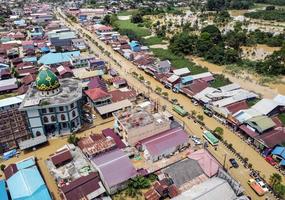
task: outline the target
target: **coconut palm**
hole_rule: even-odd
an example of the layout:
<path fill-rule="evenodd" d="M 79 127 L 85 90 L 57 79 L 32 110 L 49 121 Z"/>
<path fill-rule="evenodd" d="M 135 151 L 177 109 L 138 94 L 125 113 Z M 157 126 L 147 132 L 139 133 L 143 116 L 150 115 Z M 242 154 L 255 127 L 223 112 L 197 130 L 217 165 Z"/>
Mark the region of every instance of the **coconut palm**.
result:
<path fill-rule="evenodd" d="M 281 175 L 277 173 L 273 173 L 270 177 L 270 179 L 269 177 L 270 184 L 272 187 L 276 185 L 281 183 L 282 179 L 282 176 Z"/>

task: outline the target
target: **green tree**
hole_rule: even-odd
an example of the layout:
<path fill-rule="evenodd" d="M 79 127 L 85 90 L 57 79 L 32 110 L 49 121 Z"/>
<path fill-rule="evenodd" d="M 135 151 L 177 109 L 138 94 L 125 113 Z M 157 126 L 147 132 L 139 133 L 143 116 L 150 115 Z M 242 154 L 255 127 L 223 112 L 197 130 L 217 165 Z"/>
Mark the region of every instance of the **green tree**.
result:
<path fill-rule="evenodd" d="M 223 136 L 224 131 L 222 127 L 216 127 L 214 131 L 214 133 L 219 134 L 217 135 Z"/>
<path fill-rule="evenodd" d="M 158 87 L 157 86 L 155 90 L 157 93 L 161 93 L 162 92 L 162 88 Z"/>
<path fill-rule="evenodd" d="M 143 23 L 143 18 L 141 14 L 139 13 L 132 15 L 131 20 L 132 23 Z"/>
<path fill-rule="evenodd" d="M 72 144 L 77 145 L 77 144 L 79 140 L 79 139 L 76 135 L 73 134 L 69 135 L 69 136 L 67 140 L 68 143 Z"/>
<path fill-rule="evenodd" d="M 198 120 L 203 121 L 204 120 L 204 116 L 202 115 L 197 115 Z"/>
<path fill-rule="evenodd" d="M 197 39 L 197 36 L 193 35 L 189 35 L 188 33 L 184 32 L 180 33 L 175 35 L 171 38 L 169 47 L 172 52 L 178 55 L 181 54 L 186 54 L 193 53 L 195 48 L 195 44 Z"/>
<path fill-rule="evenodd" d="M 282 181 L 282 176 L 278 173 L 273 173 L 270 177 L 269 179 L 270 183 L 270 184 L 273 188 L 274 186 L 281 183 Z"/>
<path fill-rule="evenodd" d="M 131 197 L 135 197 L 139 194 L 141 194 L 140 189 L 144 189 L 149 188 L 151 184 L 150 185 L 150 181 L 146 178 L 142 176 L 139 175 L 134 178 L 130 180 L 129 179 L 128 186 L 128 187 L 126 191 L 126 194 Z"/>
<path fill-rule="evenodd" d="M 216 44 L 222 41 L 222 38 L 220 30 L 214 25 L 209 25 L 205 27 L 201 30 L 201 33 L 205 33 L 206 32 L 210 34 L 210 37 L 213 43 L 214 42 Z"/>
<path fill-rule="evenodd" d="M 5 164 L 1 164 L 0 167 L 1 171 L 5 171 L 3 170 L 7 167 L 6 166 Z"/>
<path fill-rule="evenodd" d="M 191 114 L 192 116 L 196 116 L 197 112 L 195 110 L 191 110 Z"/>
<path fill-rule="evenodd" d="M 105 25 L 111 25 L 111 15 L 105 15 L 101 23 Z"/>
<path fill-rule="evenodd" d="M 277 185 L 276 183 L 273 187 L 273 190 L 279 197 L 283 199 L 283 198 L 285 194 L 285 186 L 283 184 L 279 183 Z"/>

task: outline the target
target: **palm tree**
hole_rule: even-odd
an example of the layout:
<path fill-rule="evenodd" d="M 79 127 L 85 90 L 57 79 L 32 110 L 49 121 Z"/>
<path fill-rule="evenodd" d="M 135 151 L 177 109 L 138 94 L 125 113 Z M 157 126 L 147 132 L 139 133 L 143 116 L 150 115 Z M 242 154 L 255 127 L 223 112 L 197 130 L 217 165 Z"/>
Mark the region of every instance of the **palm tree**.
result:
<path fill-rule="evenodd" d="M 277 173 L 273 173 L 270 177 L 269 182 L 270 180 L 270 184 L 272 187 L 276 185 L 281 183 L 282 179 L 282 176 L 281 175 Z"/>
<path fill-rule="evenodd" d="M 215 135 L 216 134 L 221 138 L 222 138 L 224 130 L 222 130 L 224 129 L 220 127 L 216 127 L 214 131 Z"/>
<path fill-rule="evenodd" d="M 194 110 L 192 110 L 191 113 L 192 116 L 194 116 L 198 113 Z"/>
<path fill-rule="evenodd" d="M 201 115 L 197 115 L 197 118 L 201 121 L 205 120 L 204 119 L 203 115 L 199 114 Z"/>

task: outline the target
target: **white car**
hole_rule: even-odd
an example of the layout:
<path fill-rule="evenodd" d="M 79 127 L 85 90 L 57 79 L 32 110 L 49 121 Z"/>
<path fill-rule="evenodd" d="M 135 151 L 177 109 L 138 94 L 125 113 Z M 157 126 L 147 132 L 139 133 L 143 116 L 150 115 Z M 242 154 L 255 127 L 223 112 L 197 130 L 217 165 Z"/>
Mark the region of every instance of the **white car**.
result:
<path fill-rule="evenodd" d="M 195 145 L 202 145 L 202 141 L 201 143 L 200 139 L 196 138 L 192 138 L 192 142 L 193 141 Z"/>

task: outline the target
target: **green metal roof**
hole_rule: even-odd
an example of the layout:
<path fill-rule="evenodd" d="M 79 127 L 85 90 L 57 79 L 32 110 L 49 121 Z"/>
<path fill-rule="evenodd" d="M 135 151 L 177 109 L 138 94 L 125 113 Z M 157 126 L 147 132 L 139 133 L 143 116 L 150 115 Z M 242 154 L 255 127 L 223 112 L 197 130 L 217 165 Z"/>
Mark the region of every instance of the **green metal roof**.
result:
<path fill-rule="evenodd" d="M 266 116 L 256 116 L 251 118 L 245 122 L 247 124 L 253 128 L 254 128 L 260 133 L 262 133 L 267 130 L 274 127 L 275 125 L 276 127 L 276 125 L 271 118 L 270 118 Z"/>

